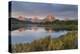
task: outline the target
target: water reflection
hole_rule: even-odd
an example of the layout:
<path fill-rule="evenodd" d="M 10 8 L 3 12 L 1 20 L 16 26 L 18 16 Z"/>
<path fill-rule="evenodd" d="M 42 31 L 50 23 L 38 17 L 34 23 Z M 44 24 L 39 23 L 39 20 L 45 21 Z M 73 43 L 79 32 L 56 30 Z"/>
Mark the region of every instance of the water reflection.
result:
<path fill-rule="evenodd" d="M 33 27 L 30 29 L 34 32 L 35 32 L 39 29 L 37 27 Z"/>
<path fill-rule="evenodd" d="M 53 32 L 55 30 L 53 28 L 49 27 L 45 27 L 45 30 L 49 32 Z"/>
<path fill-rule="evenodd" d="M 50 27 L 38 27 L 34 26 L 32 27 L 22 27 L 18 29 L 11 32 L 12 40 L 12 44 L 19 43 L 30 42 L 34 40 L 35 40 L 46 37 L 46 36 L 50 36 L 54 38 L 58 38 L 59 37 L 62 35 L 68 34 L 66 33 L 69 31 L 63 30 L 59 30 L 57 31 Z"/>
<path fill-rule="evenodd" d="M 20 32 L 24 32 L 26 29 L 23 27 L 22 27 L 17 30 Z"/>
<path fill-rule="evenodd" d="M 45 30 L 45 31 L 49 32 L 58 31 L 53 29 L 54 28 L 48 27 L 26 27 L 28 28 L 24 27 L 22 27 L 17 29 L 19 32 L 23 32 L 27 30 L 34 31 L 35 32 L 39 30 L 37 29 L 39 29 L 42 28 L 40 29 L 44 28 Z"/>

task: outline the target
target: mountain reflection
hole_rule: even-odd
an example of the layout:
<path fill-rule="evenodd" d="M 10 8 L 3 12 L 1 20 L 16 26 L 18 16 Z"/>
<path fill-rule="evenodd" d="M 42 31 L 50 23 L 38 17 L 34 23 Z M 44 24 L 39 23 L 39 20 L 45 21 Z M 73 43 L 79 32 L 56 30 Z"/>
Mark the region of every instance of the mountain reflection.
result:
<path fill-rule="evenodd" d="M 35 32 L 39 30 L 39 27 L 35 26 L 37 27 L 32 26 L 34 27 L 22 27 L 15 30 L 18 30 L 20 32 L 26 32 L 24 31 L 29 30 Z M 51 33 L 50 32 L 56 31 L 52 28 L 50 27 L 41 27 L 44 28 L 47 32 Z"/>
<path fill-rule="evenodd" d="M 24 32 L 26 29 L 23 27 L 20 28 L 16 30 L 20 31 L 18 32 Z"/>

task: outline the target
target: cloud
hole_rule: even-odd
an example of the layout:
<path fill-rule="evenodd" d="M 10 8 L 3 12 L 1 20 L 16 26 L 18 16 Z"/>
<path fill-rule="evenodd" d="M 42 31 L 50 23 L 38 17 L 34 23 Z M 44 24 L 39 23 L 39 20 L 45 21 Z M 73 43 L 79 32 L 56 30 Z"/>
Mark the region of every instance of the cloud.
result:
<path fill-rule="evenodd" d="M 15 17 L 15 13 L 17 17 L 19 15 L 21 14 L 27 16 L 37 16 L 42 17 L 46 16 L 50 14 L 54 15 L 58 17 L 66 17 L 73 18 L 77 18 L 78 13 L 77 15 L 78 11 L 77 9 L 78 9 L 77 5 L 69 5 L 61 4 L 57 4 L 43 3 L 38 3 L 24 2 L 19 2 L 13 1 L 12 4 L 12 14 L 13 12 Z M 17 15 L 16 13 L 17 12 Z"/>

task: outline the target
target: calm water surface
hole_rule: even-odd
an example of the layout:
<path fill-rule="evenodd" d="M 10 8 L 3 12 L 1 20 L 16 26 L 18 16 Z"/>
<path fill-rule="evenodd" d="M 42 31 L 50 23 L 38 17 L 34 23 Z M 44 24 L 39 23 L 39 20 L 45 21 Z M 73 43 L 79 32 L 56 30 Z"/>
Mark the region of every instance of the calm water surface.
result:
<path fill-rule="evenodd" d="M 49 27 L 29 27 L 25 28 L 27 27 L 23 27 L 16 30 L 12 31 L 11 32 L 11 36 L 12 44 L 19 43 L 24 43 L 29 42 L 29 43 L 33 41 L 34 40 L 35 40 L 46 37 L 47 36 L 51 36 L 53 38 L 57 38 L 68 33 L 68 31 L 64 30 L 60 30 L 56 31 L 53 29 Z"/>

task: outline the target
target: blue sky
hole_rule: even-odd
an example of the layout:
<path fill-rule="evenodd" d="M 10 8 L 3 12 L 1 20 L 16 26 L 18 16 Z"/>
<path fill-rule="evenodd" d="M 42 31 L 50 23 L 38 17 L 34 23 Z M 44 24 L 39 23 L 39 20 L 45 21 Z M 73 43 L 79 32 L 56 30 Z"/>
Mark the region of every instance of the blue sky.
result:
<path fill-rule="evenodd" d="M 64 18 L 73 19 L 78 19 L 78 15 L 77 17 L 78 13 L 78 11 L 77 7 L 78 9 L 77 5 L 68 5 L 60 4 L 46 3 L 37 3 L 25 2 L 13 1 L 12 4 L 12 15 L 11 13 L 12 17 L 25 16 L 27 18 L 31 18 L 35 16 L 37 16 L 37 17 L 42 19 L 51 14 L 52 15 L 59 19 L 66 19 Z"/>

